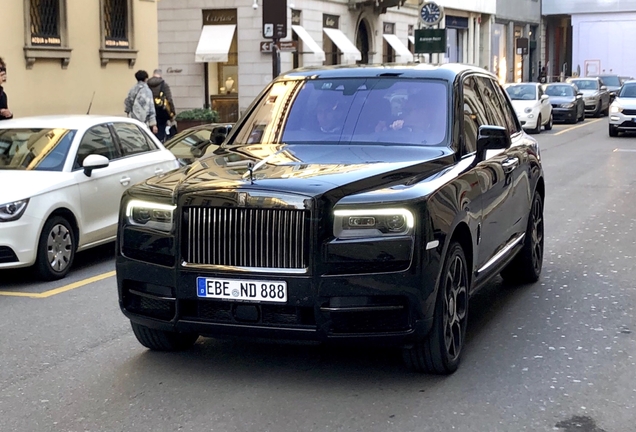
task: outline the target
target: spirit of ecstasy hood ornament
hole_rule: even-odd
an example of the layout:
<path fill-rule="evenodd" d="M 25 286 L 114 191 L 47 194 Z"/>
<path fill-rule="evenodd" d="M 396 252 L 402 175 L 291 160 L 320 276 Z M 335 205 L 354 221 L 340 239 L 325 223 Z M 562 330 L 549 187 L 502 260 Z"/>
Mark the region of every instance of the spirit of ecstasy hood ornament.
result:
<path fill-rule="evenodd" d="M 254 184 L 254 180 L 253 175 L 254 165 L 252 162 L 248 162 L 247 167 L 249 174 L 250 181 L 252 185 Z"/>

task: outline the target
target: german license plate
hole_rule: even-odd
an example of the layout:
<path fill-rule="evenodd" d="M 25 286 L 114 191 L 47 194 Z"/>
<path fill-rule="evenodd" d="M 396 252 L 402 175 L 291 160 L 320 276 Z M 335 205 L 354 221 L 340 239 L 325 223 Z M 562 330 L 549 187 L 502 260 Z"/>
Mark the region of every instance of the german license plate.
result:
<path fill-rule="evenodd" d="M 278 302 L 283 303 L 287 301 L 287 286 L 285 281 L 271 281 L 228 279 L 197 277 L 197 296 L 200 298 L 207 298 L 231 300 L 242 301 L 265 302 Z"/>

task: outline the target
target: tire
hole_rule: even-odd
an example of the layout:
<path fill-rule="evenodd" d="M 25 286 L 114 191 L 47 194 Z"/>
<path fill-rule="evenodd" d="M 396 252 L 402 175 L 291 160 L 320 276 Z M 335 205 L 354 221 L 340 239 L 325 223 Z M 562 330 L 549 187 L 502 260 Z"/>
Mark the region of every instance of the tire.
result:
<path fill-rule="evenodd" d="M 542 124 L 542 119 L 540 115 L 539 115 L 537 120 L 537 124 L 535 128 L 530 130 L 530 133 L 533 134 L 538 134 L 541 132 Z"/>
<path fill-rule="evenodd" d="M 616 128 L 611 125 L 609 127 L 609 136 L 612 137 L 618 137 L 619 133 L 617 128 Z"/>
<path fill-rule="evenodd" d="M 551 113 L 550 116 L 548 123 L 546 123 L 545 128 L 546 131 L 552 130 L 553 126 L 553 116 Z"/>
<path fill-rule="evenodd" d="M 604 111 L 603 109 L 603 116 L 607 116 L 605 117 L 609 116 L 609 103 L 608 105 L 605 109 Z"/>
<path fill-rule="evenodd" d="M 199 336 L 196 334 L 172 332 L 154 329 L 132 322 L 131 323 L 132 329 L 138 341 L 144 346 L 152 350 L 159 351 L 181 351 L 191 348 L 195 343 Z"/>
<path fill-rule="evenodd" d="M 581 115 L 580 120 L 582 122 L 584 122 L 586 117 L 585 114 L 585 112 L 584 107 L 581 111 Z"/>
<path fill-rule="evenodd" d="M 603 112 L 602 107 L 602 103 L 594 114 L 593 116 L 596 118 L 601 117 L 601 116 Z"/>
<path fill-rule="evenodd" d="M 470 282 L 466 258 L 463 250 L 459 243 L 452 242 L 445 257 L 442 275 L 438 289 L 433 325 L 431 330 L 424 340 L 403 349 L 403 359 L 408 368 L 417 372 L 425 372 L 437 374 L 450 374 L 456 371 L 459 365 L 466 332 Z"/>
<path fill-rule="evenodd" d="M 74 232 L 70 223 L 64 218 L 60 216 L 54 216 L 47 220 L 43 227 L 38 243 L 37 255 L 35 267 L 39 277 L 44 280 L 57 280 L 65 277 L 69 271 L 73 263 L 76 249 L 76 241 Z"/>
<path fill-rule="evenodd" d="M 541 273 L 543 260 L 544 238 L 543 199 L 539 193 L 535 192 L 530 210 L 527 228 L 523 246 L 515 258 L 502 270 L 501 275 L 505 281 L 513 284 L 530 283 L 538 282 Z"/>

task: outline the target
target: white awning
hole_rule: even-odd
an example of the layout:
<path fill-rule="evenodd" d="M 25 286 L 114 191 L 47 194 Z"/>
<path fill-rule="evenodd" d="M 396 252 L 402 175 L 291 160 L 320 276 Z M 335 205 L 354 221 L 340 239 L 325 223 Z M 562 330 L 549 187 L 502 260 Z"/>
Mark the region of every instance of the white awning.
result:
<path fill-rule="evenodd" d="M 409 41 L 414 45 L 415 45 L 414 36 L 408 36 Z"/>
<path fill-rule="evenodd" d="M 358 61 L 362 59 L 362 54 L 356 47 L 347 37 L 343 32 L 338 29 L 327 28 L 323 28 L 323 30 L 343 54 L 344 57 L 347 62 L 354 61 Z"/>
<path fill-rule="evenodd" d="M 202 29 L 195 55 L 195 62 L 203 63 L 214 62 L 228 62 L 228 56 L 235 30 L 236 25 L 205 25 Z"/>
<path fill-rule="evenodd" d="M 292 25 L 292 30 L 296 33 L 303 43 L 310 51 L 314 53 L 314 60 L 322 62 L 325 60 L 325 53 L 315 41 L 303 27 L 299 25 Z"/>
<path fill-rule="evenodd" d="M 402 62 L 413 62 L 413 55 L 410 51 L 407 46 L 405 46 L 397 36 L 393 34 L 383 34 L 384 39 L 391 45 L 396 52 L 397 56 L 400 56 Z"/>

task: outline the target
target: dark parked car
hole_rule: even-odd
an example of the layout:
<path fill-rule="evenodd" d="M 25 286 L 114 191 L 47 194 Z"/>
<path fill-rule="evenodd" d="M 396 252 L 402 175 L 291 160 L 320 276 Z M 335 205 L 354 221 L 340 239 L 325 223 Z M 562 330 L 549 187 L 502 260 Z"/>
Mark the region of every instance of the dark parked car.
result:
<path fill-rule="evenodd" d="M 544 86 L 544 91 L 550 98 L 550 102 L 553 108 L 552 112 L 554 121 L 562 121 L 570 123 L 574 123 L 585 120 L 585 104 L 583 100 L 582 94 L 578 89 L 575 84 L 565 83 L 552 83 Z"/>
<path fill-rule="evenodd" d="M 606 86 L 608 91 L 610 95 L 610 104 L 614 100 L 621 86 L 622 86 L 621 77 L 617 75 L 613 74 L 604 74 L 597 77 L 601 79 L 603 85 Z"/>
<path fill-rule="evenodd" d="M 232 124 L 213 123 L 192 127 L 184 130 L 176 135 L 163 145 L 174 154 L 181 165 L 186 165 L 191 163 L 196 159 L 202 156 L 209 148 L 216 149 L 222 143 L 229 132 L 232 128 Z"/>
<path fill-rule="evenodd" d="M 427 65 L 297 69 L 276 79 L 256 98 L 219 149 L 178 170 L 154 178 L 130 188 L 122 200 L 116 262 L 120 306 L 140 343 L 153 350 L 180 350 L 192 346 L 200 335 L 211 337 L 228 335 L 282 339 L 393 344 L 403 349 L 405 363 L 414 370 L 445 374 L 456 371 L 464 344 L 471 296 L 499 273 L 509 282 L 537 282 L 542 268 L 544 236 L 543 207 L 545 188 L 538 142 L 524 133 L 508 98 L 495 76 L 479 68 L 451 64 L 435 67 Z"/>

